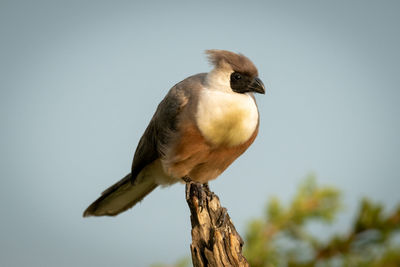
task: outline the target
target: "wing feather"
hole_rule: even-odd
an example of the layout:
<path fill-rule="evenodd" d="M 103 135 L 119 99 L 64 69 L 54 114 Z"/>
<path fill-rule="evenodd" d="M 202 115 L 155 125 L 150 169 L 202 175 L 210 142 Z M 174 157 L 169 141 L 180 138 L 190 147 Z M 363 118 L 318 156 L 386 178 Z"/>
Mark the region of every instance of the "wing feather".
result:
<path fill-rule="evenodd" d="M 164 156 L 164 151 L 168 146 L 172 136 L 176 133 L 181 112 L 190 100 L 194 90 L 195 91 L 200 87 L 204 78 L 205 74 L 199 74 L 186 79 L 172 87 L 168 93 L 158 106 L 156 111 L 140 140 L 134 155 L 131 173 L 131 182 L 134 183 L 136 178 L 145 166 Z"/>

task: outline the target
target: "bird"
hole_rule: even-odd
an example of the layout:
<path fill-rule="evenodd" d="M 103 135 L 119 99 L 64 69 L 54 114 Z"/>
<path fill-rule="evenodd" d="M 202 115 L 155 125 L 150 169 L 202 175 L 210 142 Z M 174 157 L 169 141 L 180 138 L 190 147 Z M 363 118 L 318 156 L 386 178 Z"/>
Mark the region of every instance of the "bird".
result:
<path fill-rule="evenodd" d="M 133 207 L 158 186 L 167 186 L 180 182 L 184 183 L 190 181 L 203 184 L 215 179 L 251 145 L 257 136 L 259 128 L 259 112 L 253 93 L 265 94 L 265 87 L 258 75 L 258 70 L 252 61 L 242 54 L 224 50 L 213 49 L 205 51 L 212 68 L 208 73 L 200 73 L 189 77 L 174 85 L 159 104 L 152 118 L 140 139 L 134 154 L 131 172 L 119 181 L 107 189 L 84 211 L 83 216 L 115 216 Z"/>

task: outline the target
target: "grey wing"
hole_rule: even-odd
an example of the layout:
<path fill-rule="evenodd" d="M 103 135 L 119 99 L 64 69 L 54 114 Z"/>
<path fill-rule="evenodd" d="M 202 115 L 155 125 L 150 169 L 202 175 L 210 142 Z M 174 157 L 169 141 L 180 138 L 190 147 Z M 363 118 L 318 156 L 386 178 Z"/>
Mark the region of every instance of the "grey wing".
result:
<path fill-rule="evenodd" d="M 168 142 L 172 134 L 177 131 L 177 123 L 179 119 L 179 114 L 188 101 L 189 96 L 186 88 L 180 82 L 171 89 L 166 96 L 160 103 L 148 126 L 140 140 L 134 155 L 131 172 L 131 182 L 134 183 L 135 179 L 145 166 L 151 163 L 155 160 L 163 156 L 163 147 L 168 146 Z"/>

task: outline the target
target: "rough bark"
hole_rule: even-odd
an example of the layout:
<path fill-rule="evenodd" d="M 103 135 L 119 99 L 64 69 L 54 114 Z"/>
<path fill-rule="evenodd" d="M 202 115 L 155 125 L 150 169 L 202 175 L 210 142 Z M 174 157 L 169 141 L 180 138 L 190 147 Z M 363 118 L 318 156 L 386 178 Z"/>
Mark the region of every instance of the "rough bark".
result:
<path fill-rule="evenodd" d="M 250 266 L 242 253 L 243 240 L 237 232 L 227 212 L 226 208 L 221 207 L 219 199 L 214 193 L 209 190 L 208 186 L 204 186 L 200 184 L 192 183 L 186 185 L 187 189 L 187 202 L 191 211 L 192 239 L 191 250 L 193 267 L 220 267 L 233 266 L 237 267 Z"/>

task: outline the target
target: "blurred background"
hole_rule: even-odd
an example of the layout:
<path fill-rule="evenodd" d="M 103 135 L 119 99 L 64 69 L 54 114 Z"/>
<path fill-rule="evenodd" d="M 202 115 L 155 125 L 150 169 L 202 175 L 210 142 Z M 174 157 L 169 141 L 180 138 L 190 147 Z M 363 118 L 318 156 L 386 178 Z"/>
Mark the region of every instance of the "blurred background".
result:
<path fill-rule="evenodd" d="M 115 218 L 82 218 L 82 212 L 105 189 L 128 173 L 137 143 L 159 102 L 173 85 L 190 75 L 211 70 L 204 56 L 204 49 L 224 49 L 243 53 L 254 62 L 267 88 L 267 95 L 257 95 L 261 119 L 260 131 L 254 145 L 210 186 L 228 210 L 239 232 L 243 234 L 250 219 L 263 215 L 267 199 L 274 195 L 288 204 L 304 177 L 311 173 L 316 174 L 319 183 L 341 188 L 343 202 L 342 211 L 334 225 L 317 224 L 310 230 L 324 240 L 335 232 L 348 232 L 360 200 L 364 195 L 392 210 L 400 200 L 400 115 L 400 52 L 400 5 L 398 1 L 103 1 L 4 1 L 0 3 L 0 200 L 1 216 L 0 239 L 0 266 L 147 266 L 155 262 L 170 262 L 189 254 L 190 234 L 189 210 L 186 204 L 183 184 L 156 190 L 139 205 Z"/>

